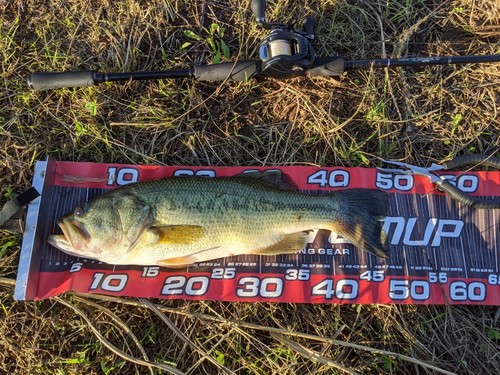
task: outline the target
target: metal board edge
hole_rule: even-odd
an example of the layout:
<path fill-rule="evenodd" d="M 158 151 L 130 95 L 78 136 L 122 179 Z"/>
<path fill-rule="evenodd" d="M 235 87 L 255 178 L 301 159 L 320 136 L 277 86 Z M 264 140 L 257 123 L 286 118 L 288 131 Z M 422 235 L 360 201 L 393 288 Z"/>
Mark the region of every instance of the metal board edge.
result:
<path fill-rule="evenodd" d="M 40 254 L 36 252 L 36 243 L 39 236 L 39 226 L 38 220 L 42 211 L 42 203 L 50 198 L 50 186 L 52 183 L 56 163 L 55 159 L 48 157 L 46 161 L 37 161 L 35 165 L 33 181 L 32 186 L 38 190 L 41 195 L 28 205 L 25 226 L 21 248 L 17 277 L 14 294 L 14 300 L 20 300 L 33 299 L 36 295 L 38 283 L 38 268 L 40 264 Z"/>

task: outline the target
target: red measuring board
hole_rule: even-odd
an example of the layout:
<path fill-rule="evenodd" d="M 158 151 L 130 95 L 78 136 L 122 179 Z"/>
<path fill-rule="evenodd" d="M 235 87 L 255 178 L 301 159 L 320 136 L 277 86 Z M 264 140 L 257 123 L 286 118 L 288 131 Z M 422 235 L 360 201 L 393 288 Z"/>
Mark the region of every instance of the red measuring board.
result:
<path fill-rule="evenodd" d="M 500 305 L 500 210 L 477 210 L 462 206 L 438 190 L 424 177 L 383 173 L 373 168 L 262 167 L 194 167 L 148 166 L 47 161 L 36 163 L 34 186 L 43 194 L 29 207 L 15 294 L 16 299 L 44 299 L 71 290 L 83 293 L 96 293 L 125 296 L 233 301 L 262 301 L 310 303 L 356 303 L 475 304 Z M 281 170 L 301 190 L 314 192 L 354 188 L 380 189 L 389 192 L 389 211 L 384 223 L 390 250 L 389 259 L 381 259 L 360 250 L 336 235 L 322 230 L 311 233 L 311 243 L 295 254 L 272 256 L 251 255 L 223 258 L 197 264 L 186 269 L 169 269 L 157 266 L 115 266 L 89 259 L 72 257 L 47 244 L 48 235 L 60 232 L 56 221 L 80 204 L 108 190 L 131 182 L 185 175 L 200 175 L 209 178 L 234 175 L 254 169 L 262 170 Z M 459 188 L 473 195 L 484 196 L 500 196 L 500 172 L 447 172 Z"/>

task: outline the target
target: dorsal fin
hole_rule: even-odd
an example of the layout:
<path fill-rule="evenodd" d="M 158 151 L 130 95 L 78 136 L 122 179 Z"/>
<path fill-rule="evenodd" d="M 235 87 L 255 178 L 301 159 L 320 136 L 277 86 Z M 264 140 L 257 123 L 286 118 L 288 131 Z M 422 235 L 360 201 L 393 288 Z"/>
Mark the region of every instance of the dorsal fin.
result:
<path fill-rule="evenodd" d="M 238 176 L 256 179 L 271 184 L 284 190 L 297 190 L 297 186 L 290 177 L 278 169 L 271 169 L 262 171 L 254 169 L 256 170 L 248 170 L 238 175 Z"/>

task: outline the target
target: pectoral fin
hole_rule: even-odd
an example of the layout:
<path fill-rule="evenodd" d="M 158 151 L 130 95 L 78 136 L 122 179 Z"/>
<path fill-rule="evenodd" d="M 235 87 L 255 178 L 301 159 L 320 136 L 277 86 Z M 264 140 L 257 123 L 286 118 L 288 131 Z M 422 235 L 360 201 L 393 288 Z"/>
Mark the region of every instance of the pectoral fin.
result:
<path fill-rule="evenodd" d="M 309 236 L 307 232 L 299 232 L 295 233 L 289 234 L 283 236 L 278 242 L 270 246 L 259 249 L 254 253 L 264 255 L 275 255 L 282 254 L 295 253 L 301 250 L 305 247 L 309 240 Z"/>
<path fill-rule="evenodd" d="M 184 268 L 189 266 L 193 264 L 198 260 L 195 256 L 190 255 L 188 256 L 179 257 L 175 258 L 171 258 L 163 260 L 159 260 L 156 264 L 163 267 L 174 268 Z"/>
<path fill-rule="evenodd" d="M 167 225 L 165 226 L 157 226 L 151 227 L 147 230 L 156 234 L 158 238 L 157 241 L 158 243 L 169 244 L 189 244 L 198 241 L 204 233 L 204 229 L 200 226 L 192 225 Z"/>

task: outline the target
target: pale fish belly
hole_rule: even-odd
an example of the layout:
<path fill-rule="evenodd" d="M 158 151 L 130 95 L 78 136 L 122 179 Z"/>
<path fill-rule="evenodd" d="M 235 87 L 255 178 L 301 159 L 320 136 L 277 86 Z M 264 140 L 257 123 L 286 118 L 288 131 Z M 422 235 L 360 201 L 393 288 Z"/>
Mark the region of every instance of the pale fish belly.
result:
<path fill-rule="evenodd" d="M 287 234 L 319 228 L 328 229 L 330 225 L 327 218 L 332 217 L 326 197 L 302 194 L 287 191 L 267 192 L 266 196 L 259 196 L 250 190 L 243 194 L 239 192 L 227 192 L 216 196 L 201 190 L 188 196 L 179 192 L 170 194 L 168 198 L 163 197 L 163 204 L 158 205 L 157 210 L 156 225 L 195 225 L 203 228 L 203 234 L 197 239 L 186 238 L 185 243 L 158 243 L 158 237 L 153 231 L 146 232 L 137 244 L 135 248 L 119 260 L 114 260 L 114 264 L 156 264 L 161 260 L 175 258 L 188 257 L 197 262 L 234 255 L 257 253 L 262 249 L 276 244 Z"/>

